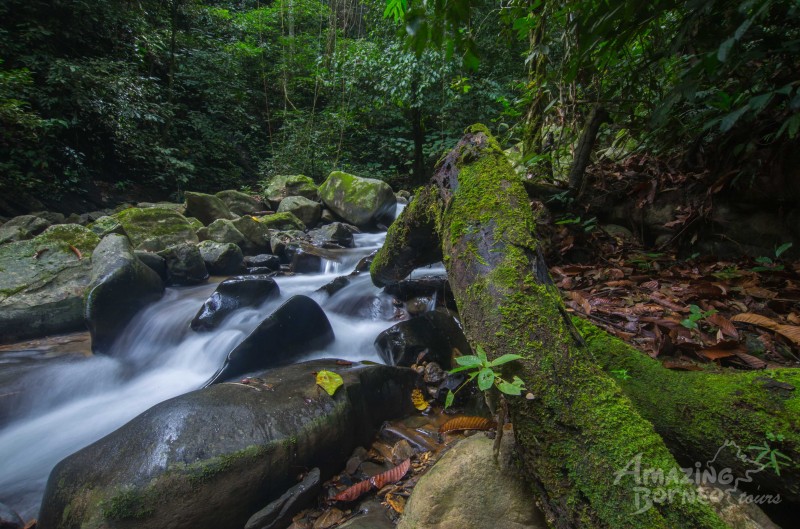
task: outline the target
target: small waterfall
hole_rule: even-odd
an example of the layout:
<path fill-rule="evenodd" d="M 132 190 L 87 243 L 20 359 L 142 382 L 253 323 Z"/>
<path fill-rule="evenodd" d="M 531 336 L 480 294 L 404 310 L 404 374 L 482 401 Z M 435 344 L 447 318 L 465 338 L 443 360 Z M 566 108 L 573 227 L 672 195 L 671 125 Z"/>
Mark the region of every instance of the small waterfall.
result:
<path fill-rule="evenodd" d="M 169 288 L 162 299 L 137 315 L 118 338 L 110 355 L 41 363 L 14 382 L 19 392 L 1 401 L 0 416 L 7 420 L 0 430 L 0 500 L 15 509 L 27 519 L 36 516 L 49 472 L 58 461 L 111 432 L 143 411 L 162 401 L 198 388 L 216 371 L 230 351 L 269 314 L 295 293 L 309 295 L 319 302 L 328 315 L 337 339 L 324 350 L 312 353 L 306 358 L 337 357 L 349 360 L 368 360 L 381 362 L 372 343 L 377 335 L 398 321 L 390 297 L 373 286 L 367 274 L 352 277 L 348 286 L 331 296 L 315 291 L 336 277 L 350 272 L 359 260 L 382 246 L 385 234 L 356 234 L 356 249 L 343 250 L 339 262 L 327 262 L 320 274 L 276 277 L 282 295 L 257 308 L 240 310 L 231 315 L 216 331 L 199 334 L 190 330 L 189 323 L 216 285 L 210 284 L 187 288 Z"/>

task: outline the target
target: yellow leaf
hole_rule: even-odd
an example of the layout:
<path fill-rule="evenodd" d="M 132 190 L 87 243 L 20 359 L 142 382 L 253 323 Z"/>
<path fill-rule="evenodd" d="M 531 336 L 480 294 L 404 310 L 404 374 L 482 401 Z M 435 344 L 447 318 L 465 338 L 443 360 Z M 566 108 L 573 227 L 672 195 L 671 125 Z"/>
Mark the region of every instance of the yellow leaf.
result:
<path fill-rule="evenodd" d="M 339 374 L 325 370 L 320 370 L 316 376 L 316 383 L 326 391 L 331 396 L 333 396 L 338 388 L 343 385 L 343 379 Z"/>
<path fill-rule="evenodd" d="M 386 501 L 397 513 L 402 514 L 404 510 L 406 502 L 405 498 L 396 494 L 390 494 L 386 493 Z"/>
<path fill-rule="evenodd" d="M 425 411 L 429 406 L 429 402 L 425 399 L 421 390 L 416 388 L 412 390 L 411 397 L 412 402 L 415 408 L 421 411 Z"/>

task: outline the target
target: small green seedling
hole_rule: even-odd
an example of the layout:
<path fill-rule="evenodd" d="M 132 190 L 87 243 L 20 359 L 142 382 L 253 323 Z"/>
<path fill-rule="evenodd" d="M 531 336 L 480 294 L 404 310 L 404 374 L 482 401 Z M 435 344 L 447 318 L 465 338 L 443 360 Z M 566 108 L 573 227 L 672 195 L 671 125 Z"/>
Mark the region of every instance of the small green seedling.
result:
<path fill-rule="evenodd" d="M 505 354 L 490 362 L 483 348 L 479 344 L 476 348 L 476 355 L 461 356 L 455 359 L 460 366 L 448 371 L 452 374 L 464 371 L 469 371 L 467 380 L 453 392 L 449 390 L 445 402 L 445 408 L 451 407 L 456 393 L 468 383 L 477 378 L 478 389 L 485 392 L 494 386 L 501 392 L 505 394 L 518 396 L 525 389 L 523 380 L 516 376 L 510 381 L 505 380 L 495 368 L 523 357 L 517 354 Z"/>
<path fill-rule="evenodd" d="M 714 309 L 707 311 L 703 311 L 699 306 L 692 304 L 690 307 L 690 313 L 687 318 L 681 321 L 681 325 L 689 329 L 695 330 L 699 329 L 697 322 L 706 318 L 716 313 Z"/>
<path fill-rule="evenodd" d="M 767 440 L 763 442 L 763 445 L 748 446 L 746 450 L 756 450 L 758 452 L 754 460 L 755 463 L 759 463 L 762 459 L 767 461 L 762 463 L 762 468 L 771 467 L 779 477 L 781 464 L 785 465 L 792 462 L 792 459 L 778 450 L 770 446 L 768 442 L 783 442 L 784 436 L 780 434 L 774 434 L 768 431 L 765 436 Z"/>
<path fill-rule="evenodd" d="M 766 256 L 762 256 L 755 259 L 755 261 L 760 265 L 751 269 L 755 272 L 770 271 L 780 271 L 784 270 L 784 266 L 781 264 L 776 262 L 771 258 Z M 782 254 L 793 246 L 792 242 L 785 243 L 775 249 L 773 258 L 778 259 Z"/>

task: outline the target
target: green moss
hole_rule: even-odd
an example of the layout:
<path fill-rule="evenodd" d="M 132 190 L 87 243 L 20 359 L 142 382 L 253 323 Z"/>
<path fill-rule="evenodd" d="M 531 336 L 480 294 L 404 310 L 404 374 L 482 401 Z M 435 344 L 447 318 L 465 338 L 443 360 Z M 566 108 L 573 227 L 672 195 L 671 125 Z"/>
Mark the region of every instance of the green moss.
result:
<path fill-rule="evenodd" d="M 194 485 L 214 479 L 217 476 L 248 465 L 263 457 L 271 451 L 270 447 L 252 445 L 233 453 L 221 455 L 186 466 L 182 471 L 188 475 L 189 482 Z"/>
<path fill-rule="evenodd" d="M 194 228 L 184 216 L 170 209 L 158 207 L 150 208 L 129 208 L 113 215 L 122 225 L 135 248 L 139 247 L 146 241 L 156 240 L 162 237 L 166 242 L 158 244 L 147 250 L 161 250 L 167 246 L 181 242 L 196 242 L 197 240 Z"/>
<path fill-rule="evenodd" d="M 69 246 L 73 246 L 79 250 L 86 256 L 90 256 L 95 247 L 99 244 L 100 240 L 97 235 L 85 227 L 75 224 L 63 224 L 50 226 L 41 234 L 34 238 L 36 244 L 43 245 L 60 243 Z"/>
<path fill-rule="evenodd" d="M 263 225 L 270 229 L 285 230 L 298 230 L 303 231 L 305 228 L 305 224 L 296 216 L 290 212 L 282 212 L 260 217 L 257 220 Z"/>
<path fill-rule="evenodd" d="M 152 503 L 157 499 L 153 490 L 143 492 L 137 489 L 128 489 L 122 491 L 101 503 L 101 507 L 103 516 L 108 519 L 117 521 L 126 520 L 138 520 L 145 519 L 151 516 L 155 512 Z"/>

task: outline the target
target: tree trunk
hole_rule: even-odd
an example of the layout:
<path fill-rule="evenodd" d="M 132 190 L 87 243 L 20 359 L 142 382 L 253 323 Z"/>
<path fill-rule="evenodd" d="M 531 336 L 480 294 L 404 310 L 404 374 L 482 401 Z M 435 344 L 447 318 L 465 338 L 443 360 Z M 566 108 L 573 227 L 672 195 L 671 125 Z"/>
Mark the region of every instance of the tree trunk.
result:
<path fill-rule="evenodd" d="M 579 197 L 582 193 L 585 171 L 589 163 L 591 153 L 594 147 L 599 129 L 602 123 L 608 120 L 609 116 L 608 112 L 603 108 L 599 106 L 595 106 L 588 117 L 586 125 L 581 135 L 575 154 L 574 160 L 569 173 L 569 188 Z"/>
<path fill-rule="evenodd" d="M 650 421 L 676 457 L 687 464 L 711 462 L 717 471 L 728 468 L 735 479 L 752 478 L 753 482 L 741 481 L 741 487 L 759 494 L 779 494 L 784 500 L 800 502 L 800 436 L 797 411 L 800 407 L 800 371 L 794 369 L 725 373 L 673 371 L 584 320 L 573 318 L 594 358 L 603 369 L 618 374 L 618 383 L 642 416 Z M 761 450 L 747 450 L 747 447 L 762 447 L 766 444 L 789 457 L 791 461 L 779 458 L 779 476 L 766 457 L 758 463 L 753 462 Z M 766 436 L 767 432 L 783 436 L 783 441 L 770 441 Z"/>
<path fill-rule="evenodd" d="M 505 375 L 520 375 L 533 398 L 510 397 L 508 404 L 525 470 L 536 489 L 553 528 L 611 527 L 660 528 L 684 527 L 703 528 L 726 527 L 705 504 L 680 499 L 696 497 L 695 487 L 679 480 L 679 466 L 649 422 L 640 416 L 616 383 L 596 366 L 587 349 L 575 344 L 577 332 L 565 312 L 558 290 L 551 282 L 535 236 L 536 221 L 523 188 L 498 144 L 483 126 L 474 126 L 442 163 L 433 180 L 435 187 L 421 193 L 423 199 L 405 210 L 402 219 L 390 228 L 386 243 L 373 262 L 371 272 L 377 285 L 400 280 L 426 258 L 408 258 L 420 240 L 437 236 L 465 332 L 473 347 L 481 345 L 492 359 L 507 353 L 519 353 L 524 359 L 508 365 Z M 672 501 L 644 503 L 644 494 L 634 472 L 626 472 L 637 459 L 641 465 L 676 477 L 659 488 L 672 496 Z M 430 231 L 412 238 L 411 224 Z M 407 257 L 399 264 L 393 257 L 402 251 Z"/>

